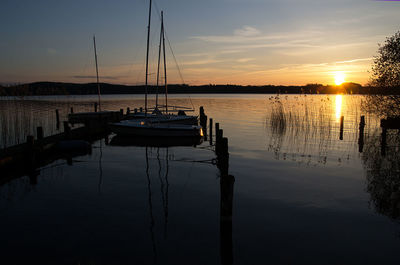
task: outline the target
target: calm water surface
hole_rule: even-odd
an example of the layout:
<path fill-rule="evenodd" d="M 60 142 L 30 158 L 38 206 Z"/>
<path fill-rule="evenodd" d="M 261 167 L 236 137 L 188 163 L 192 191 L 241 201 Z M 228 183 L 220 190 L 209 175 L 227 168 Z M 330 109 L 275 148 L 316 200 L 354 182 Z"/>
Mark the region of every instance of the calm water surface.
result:
<path fill-rule="evenodd" d="M 193 95 L 190 100 L 182 96 L 171 96 L 171 104 L 182 105 L 204 106 L 207 116 L 219 123 L 229 141 L 229 174 L 234 177 L 232 221 L 221 218 L 220 171 L 213 162 L 215 154 L 208 140 L 196 147 L 145 147 L 112 145 L 114 135 L 109 135 L 110 145 L 104 139 L 92 143 L 92 154 L 74 157 L 72 161 L 58 160 L 38 169 L 37 185 L 26 175 L 0 184 L 0 249 L 2 264 L 400 264 L 399 216 L 400 212 L 399 134 L 389 131 L 386 149 L 382 152 L 379 119 L 365 114 L 360 107 L 362 96 L 240 95 Z M 0 100 L 2 147 L 24 141 L 39 125 L 44 126 L 46 136 L 57 132 L 54 109 L 59 108 L 64 119 L 72 106 L 75 112 L 92 110 L 95 97 L 49 97 Z M 139 107 L 143 101 L 141 96 L 103 96 L 103 109 L 114 110 Z M 361 115 L 366 115 L 365 135 L 360 143 L 359 124 Z M 340 140 L 340 116 L 344 116 L 343 136 Z"/>

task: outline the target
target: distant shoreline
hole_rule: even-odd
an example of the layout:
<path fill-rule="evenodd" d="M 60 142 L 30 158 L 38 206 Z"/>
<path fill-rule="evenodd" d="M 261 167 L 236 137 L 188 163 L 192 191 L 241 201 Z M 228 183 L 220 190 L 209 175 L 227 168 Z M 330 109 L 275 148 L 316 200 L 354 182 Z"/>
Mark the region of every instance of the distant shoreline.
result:
<path fill-rule="evenodd" d="M 372 90 L 370 87 L 364 87 L 359 84 L 353 83 L 345 83 L 338 86 L 333 85 L 309 84 L 302 86 L 277 86 L 273 85 L 257 86 L 225 85 L 206 85 L 196 86 L 172 84 L 168 86 L 168 93 L 171 94 L 336 94 L 340 93 L 345 94 L 370 94 Z M 0 86 L 0 96 L 33 96 L 56 95 L 97 95 L 97 83 L 80 84 L 74 83 L 50 82 L 36 82 L 34 83 L 24 84 L 12 86 Z M 101 95 L 126 94 L 145 94 L 145 86 L 141 85 L 137 86 L 132 86 L 101 83 Z M 154 86 L 148 86 L 148 94 L 155 94 L 158 89 Z M 157 93 L 164 94 L 165 88 L 160 86 Z"/>

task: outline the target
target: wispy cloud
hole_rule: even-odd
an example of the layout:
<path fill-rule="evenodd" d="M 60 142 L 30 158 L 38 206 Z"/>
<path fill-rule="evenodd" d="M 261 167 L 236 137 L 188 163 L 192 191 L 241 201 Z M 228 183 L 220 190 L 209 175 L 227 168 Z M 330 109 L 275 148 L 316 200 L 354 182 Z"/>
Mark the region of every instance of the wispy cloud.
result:
<path fill-rule="evenodd" d="M 259 30 L 253 27 L 249 26 L 245 26 L 243 27 L 234 31 L 234 35 L 238 36 L 247 37 L 259 36 L 262 33 Z"/>

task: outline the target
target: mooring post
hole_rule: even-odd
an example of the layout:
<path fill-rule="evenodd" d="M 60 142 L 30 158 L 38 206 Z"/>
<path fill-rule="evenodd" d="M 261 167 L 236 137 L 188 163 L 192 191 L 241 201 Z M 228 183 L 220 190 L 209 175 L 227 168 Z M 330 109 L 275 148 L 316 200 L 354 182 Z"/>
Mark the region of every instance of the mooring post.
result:
<path fill-rule="evenodd" d="M 137 108 L 135 108 L 134 111 L 135 115 L 137 112 Z"/>
<path fill-rule="evenodd" d="M 65 138 L 68 139 L 70 138 L 70 128 L 68 122 L 69 121 L 65 121 L 63 122 L 64 128 L 64 130 Z"/>
<path fill-rule="evenodd" d="M 29 169 L 33 169 L 35 164 L 35 160 L 34 145 L 34 136 L 30 135 L 28 135 L 27 138 L 27 162 L 28 162 L 27 164 L 29 168 Z"/>
<path fill-rule="evenodd" d="M 213 130 L 212 131 L 213 127 L 213 120 L 211 117 L 209 120 L 209 141 L 211 146 L 212 144 Z"/>
<path fill-rule="evenodd" d="M 216 146 L 215 148 L 217 156 L 219 156 L 221 153 L 222 149 L 222 145 L 223 131 L 222 129 L 218 129 L 218 131 L 216 131 Z"/>
<path fill-rule="evenodd" d="M 382 128 L 381 143 L 381 155 L 384 156 L 386 155 L 386 151 L 387 137 L 387 128 L 382 127 L 384 128 Z"/>
<path fill-rule="evenodd" d="M 340 119 L 340 135 L 339 139 L 342 140 L 343 140 L 343 135 L 344 121 L 344 116 L 341 116 Z"/>
<path fill-rule="evenodd" d="M 218 146 L 217 148 L 218 143 L 218 139 L 219 127 L 220 124 L 219 123 L 215 123 L 215 136 L 216 134 L 215 141 L 215 152 L 217 152 Z"/>
<path fill-rule="evenodd" d="M 98 103 L 96 101 L 94 104 L 94 112 L 97 112 Z"/>
<path fill-rule="evenodd" d="M 122 118 L 123 116 L 123 109 L 120 109 L 120 114 Z"/>
<path fill-rule="evenodd" d="M 139 110 L 141 111 L 139 112 L 143 112 L 143 108 L 141 106 Z"/>
<path fill-rule="evenodd" d="M 39 126 L 38 128 L 37 126 L 37 140 L 42 140 L 43 138 L 43 127 Z"/>
<path fill-rule="evenodd" d="M 29 149 L 33 149 L 34 143 L 34 136 L 30 135 L 28 135 L 27 138 L 27 144 Z"/>
<path fill-rule="evenodd" d="M 74 112 L 73 107 L 70 108 L 70 113 L 73 114 Z"/>
<path fill-rule="evenodd" d="M 127 109 L 126 114 L 129 115 L 130 113 L 130 108 L 128 106 Z"/>
<path fill-rule="evenodd" d="M 364 140 L 364 134 L 365 120 L 365 116 L 361 116 L 360 120 L 359 129 L 359 137 L 358 141 L 359 147 L 359 152 L 361 153 L 363 152 Z"/>
<path fill-rule="evenodd" d="M 57 109 L 55 110 L 56 116 L 56 123 L 57 131 L 59 129 L 60 119 L 59 114 L 59 110 Z"/>

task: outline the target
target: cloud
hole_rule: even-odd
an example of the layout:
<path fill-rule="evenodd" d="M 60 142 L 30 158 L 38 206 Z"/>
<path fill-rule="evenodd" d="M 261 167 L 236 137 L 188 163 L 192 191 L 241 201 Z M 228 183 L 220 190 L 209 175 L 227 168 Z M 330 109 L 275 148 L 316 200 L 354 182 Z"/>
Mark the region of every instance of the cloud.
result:
<path fill-rule="evenodd" d="M 237 62 L 242 63 L 244 63 L 255 60 L 255 58 L 241 58 L 237 60 Z"/>
<path fill-rule="evenodd" d="M 261 34 L 261 32 L 257 29 L 253 27 L 249 26 L 245 26 L 240 29 L 236 29 L 234 32 L 234 35 L 238 36 L 247 37 L 257 36 Z"/>

